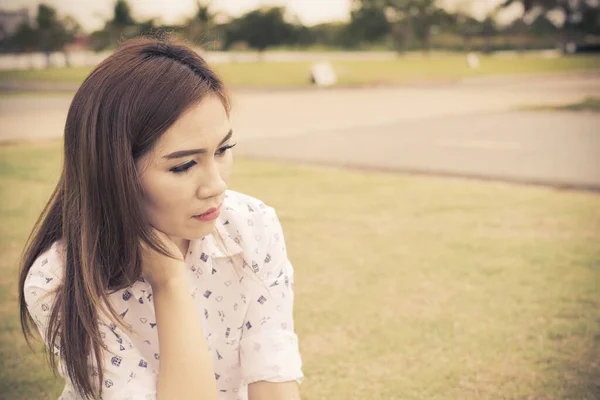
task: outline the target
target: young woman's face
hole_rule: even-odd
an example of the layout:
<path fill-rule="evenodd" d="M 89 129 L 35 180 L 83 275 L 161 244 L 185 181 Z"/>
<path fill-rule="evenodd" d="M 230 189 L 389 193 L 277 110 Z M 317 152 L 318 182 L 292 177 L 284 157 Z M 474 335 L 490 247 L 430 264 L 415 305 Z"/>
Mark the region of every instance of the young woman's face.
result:
<path fill-rule="evenodd" d="M 212 231 L 218 213 L 213 213 L 207 218 L 197 217 L 212 208 L 219 208 L 223 201 L 232 164 L 232 157 L 230 146 L 234 145 L 230 122 L 221 100 L 215 95 L 209 95 L 187 111 L 162 135 L 154 149 L 138 161 L 141 183 L 145 193 L 144 206 L 152 226 L 168 235 L 175 240 L 188 240 L 203 237 Z"/>

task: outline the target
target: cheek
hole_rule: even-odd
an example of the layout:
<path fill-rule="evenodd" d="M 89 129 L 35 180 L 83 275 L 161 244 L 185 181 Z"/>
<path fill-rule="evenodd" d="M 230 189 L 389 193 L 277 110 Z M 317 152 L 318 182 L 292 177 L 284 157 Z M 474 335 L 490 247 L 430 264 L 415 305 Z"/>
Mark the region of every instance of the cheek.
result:
<path fill-rule="evenodd" d="M 228 182 L 231 175 L 233 164 L 233 159 L 231 153 L 229 153 L 222 162 L 219 167 L 220 176 L 223 181 Z"/>
<path fill-rule="evenodd" d="M 185 183 L 185 177 L 169 176 L 169 174 L 162 173 L 152 176 L 148 176 L 142 180 L 142 184 L 145 191 L 144 201 L 147 211 L 151 213 L 166 213 L 173 212 L 178 209 L 181 210 L 182 203 L 189 202 L 189 193 L 192 188 L 190 182 Z"/>
<path fill-rule="evenodd" d="M 193 201 L 199 188 L 202 184 L 203 177 L 196 175 L 200 172 L 197 170 L 183 175 L 177 175 L 169 173 L 149 173 L 142 178 L 141 182 L 145 192 L 144 201 L 146 209 L 154 219 L 162 215 L 175 213 L 184 209 Z M 230 152 L 226 157 L 222 158 L 216 165 L 219 175 L 224 182 L 228 182 L 232 173 L 233 159 Z M 207 169 L 203 169 L 201 173 L 205 174 Z"/>

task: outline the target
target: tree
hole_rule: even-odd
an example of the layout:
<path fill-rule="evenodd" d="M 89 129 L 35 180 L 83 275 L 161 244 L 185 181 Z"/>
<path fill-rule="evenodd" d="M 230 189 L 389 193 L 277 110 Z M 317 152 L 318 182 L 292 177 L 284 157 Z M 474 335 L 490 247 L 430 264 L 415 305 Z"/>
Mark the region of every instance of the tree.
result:
<path fill-rule="evenodd" d="M 126 0 L 117 0 L 114 7 L 114 15 L 111 21 L 111 25 L 117 27 L 125 27 L 137 24 L 131 14 L 131 9 L 129 5 Z"/>
<path fill-rule="evenodd" d="M 597 28 L 600 24 L 597 19 L 599 6 L 597 1 L 587 0 L 505 0 L 500 6 L 502 9 L 508 7 L 515 3 L 520 3 L 523 7 L 523 16 L 526 17 L 536 9 L 547 15 L 550 11 L 559 10 L 564 15 L 564 22 L 559 29 L 560 40 L 562 43 L 563 47 L 572 40 L 572 35 L 586 25 L 589 29 Z M 591 22 L 591 25 L 584 24 L 583 21 L 586 20 L 586 14 Z"/>
<path fill-rule="evenodd" d="M 356 43 L 363 41 L 370 42 L 375 42 L 381 39 L 390 33 L 390 27 L 385 15 L 384 8 L 379 4 L 370 1 L 352 0 L 351 19 L 348 27 L 349 33 Z"/>
<path fill-rule="evenodd" d="M 195 15 L 186 22 L 185 27 L 185 33 L 188 39 L 193 43 L 201 42 L 202 43 L 215 43 L 219 38 L 218 26 L 216 22 L 216 19 L 219 14 L 211 11 L 210 9 L 211 3 L 205 4 L 197 0 L 197 7 Z M 221 48 L 220 43 L 212 47 Z"/>
<path fill-rule="evenodd" d="M 347 24 L 340 22 L 328 22 L 326 23 L 322 23 L 311 27 L 310 30 L 314 36 L 314 42 L 323 45 L 333 47 L 344 47 L 349 46 L 354 38 L 349 38 L 349 30 Z"/>
<path fill-rule="evenodd" d="M 556 8 L 562 0 L 505 0 L 500 6 L 501 8 L 505 8 L 510 6 L 514 4 L 514 3 L 518 3 L 522 4 L 525 16 L 527 14 L 536 7 L 540 7 L 545 10 L 550 10 Z"/>
<path fill-rule="evenodd" d="M 112 45 L 118 44 L 121 40 L 130 38 L 138 35 L 139 31 L 138 25 L 131 14 L 131 8 L 126 0 L 117 0 L 113 9 L 113 18 L 106 23 L 105 30 L 109 32 L 110 41 Z"/>
<path fill-rule="evenodd" d="M 455 15 L 455 28 L 462 37 L 463 41 L 463 49 L 466 51 L 471 51 L 472 43 L 472 38 L 481 34 L 482 30 L 481 22 L 472 16 L 464 12 L 460 12 Z"/>
<path fill-rule="evenodd" d="M 225 47 L 228 48 L 235 42 L 246 42 L 249 47 L 256 49 L 260 52 L 271 46 L 289 43 L 293 35 L 293 25 L 286 22 L 284 17 L 285 9 L 282 7 L 272 7 L 270 8 L 262 8 L 251 11 L 236 19 L 230 23 L 226 34 Z"/>
<path fill-rule="evenodd" d="M 66 46 L 75 40 L 75 36 L 79 33 L 81 29 L 78 23 L 73 17 L 67 16 L 63 18 L 59 18 L 55 9 L 47 4 L 39 4 L 34 25 L 32 25 L 27 22 L 20 24 L 14 33 L 3 41 L 2 46 L 4 50 L 19 52 L 42 51 L 46 56 L 46 67 L 51 66 L 50 56 L 52 52 L 59 51 L 64 53 L 66 65 L 70 65 Z"/>
<path fill-rule="evenodd" d="M 408 20 L 413 30 L 415 37 L 419 40 L 424 51 L 429 51 L 431 43 L 431 35 L 433 27 L 442 25 L 449 21 L 449 16 L 447 12 L 438 6 L 438 0 L 388 0 L 387 8 L 392 10 L 404 17 L 404 21 Z"/>
<path fill-rule="evenodd" d="M 98 30 L 93 32 L 89 35 L 89 43 L 92 50 L 96 52 L 99 52 L 108 48 L 111 46 L 111 38 L 110 33 L 107 29 Z"/>
<path fill-rule="evenodd" d="M 118 45 L 120 41 L 134 37 L 142 33 L 149 33 L 155 29 L 155 19 L 149 19 L 138 24 L 133 17 L 129 3 L 125 0 L 118 0 L 114 3 L 112 19 L 106 21 L 104 28 L 100 30 L 91 33 L 89 39 L 91 48 L 95 51 L 101 51 Z"/>
<path fill-rule="evenodd" d="M 38 10 L 36 18 L 37 26 L 36 37 L 37 35 L 37 45 L 40 50 L 46 54 L 46 66 L 50 68 L 50 54 L 54 51 L 59 51 L 64 52 L 66 64 L 69 65 L 69 59 L 65 47 L 68 44 L 73 42 L 75 35 L 80 29 L 79 24 L 71 17 L 67 17 L 59 21 L 55 8 L 43 3 L 38 6 Z"/>
<path fill-rule="evenodd" d="M 529 33 L 534 36 L 541 37 L 555 36 L 558 30 L 557 26 L 550 21 L 545 13 L 542 13 L 535 18 L 531 24 L 529 28 Z"/>
<path fill-rule="evenodd" d="M 405 48 L 408 41 L 413 35 L 419 40 L 424 51 L 428 51 L 430 47 L 430 39 L 434 27 L 449 23 L 452 19 L 450 15 L 438 5 L 438 0 L 354 0 L 355 8 L 371 10 L 379 10 L 386 18 L 391 30 L 393 40 L 397 49 L 401 51 Z"/>
<path fill-rule="evenodd" d="M 139 23 L 138 26 L 139 33 L 143 35 L 151 33 L 158 29 L 157 25 L 156 18 L 150 18 Z"/>
<path fill-rule="evenodd" d="M 308 46 L 316 43 L 316 35 L 311 28 L 307 27 L 300 23 L 294 23 L 291 27 L 291 32 L 290 36 L 288 40 L 289 44 L 300 46 Z"/>
<path fill-rule="evenodd" d="M 484 46 L 483 53 L 491 53 L 491 42 L 492 38 L 497 32 L 497 25 L 494 16 L 491 12 L 484 20 L 481 25 L 481 34 L 484 39 Z"/>
<path fill-rule="evenodd" d="M 12 36 L 8 38 L 8 50 L 20 52 L 31 52 L 37 50 L 37 45 L 38 39 L 36 30 L 27 22 L 23 22 L 25 23 L 20 24 L 15 32 Z"/>
<path fill-rule="evenodd" d="M 600 4 L 588 1 L 582 6 L 581 11 L 581 18 L 577 26 L 579 30 L 586 34 L 593 35 L 600 35 Z"/>

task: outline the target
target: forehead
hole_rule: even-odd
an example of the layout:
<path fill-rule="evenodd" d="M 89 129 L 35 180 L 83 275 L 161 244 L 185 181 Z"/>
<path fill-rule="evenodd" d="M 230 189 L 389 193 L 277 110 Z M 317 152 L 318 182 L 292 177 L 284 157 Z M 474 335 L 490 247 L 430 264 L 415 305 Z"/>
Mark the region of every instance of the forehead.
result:
<path fill-rule="evenodd" d="M 201 148 L 208 148 L 212 146 L 217 146 L 230 129 L 230 123 L 229 118 L 221 100 L 216 95 L 212 94 L 202 99 L 200 102 L 192 106 L 184 113 L 179 118 L 159 139 L 156 146 L 156 155 L 161 156 L 174 151 Z"/>

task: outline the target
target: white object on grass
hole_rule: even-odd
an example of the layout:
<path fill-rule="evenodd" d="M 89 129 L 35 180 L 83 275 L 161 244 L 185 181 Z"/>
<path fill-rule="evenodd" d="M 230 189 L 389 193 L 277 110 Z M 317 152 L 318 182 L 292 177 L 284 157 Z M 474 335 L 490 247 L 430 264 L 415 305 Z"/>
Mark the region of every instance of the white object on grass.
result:
<path fill-rule="evenodd" d="M 480 61 L 479 57 L 474 53 L 472 52 L 467 54 L 467 65 L 472 69 L 477 69 L 480 65 Z"/>
<path fill-rule="evenodd" d="M 311 80 L 319 86 L 330 86 L 336 84 L 337 80 L 336 74 L 330 62 L 326 61 L 313 64 L 311 68 Z"/>

